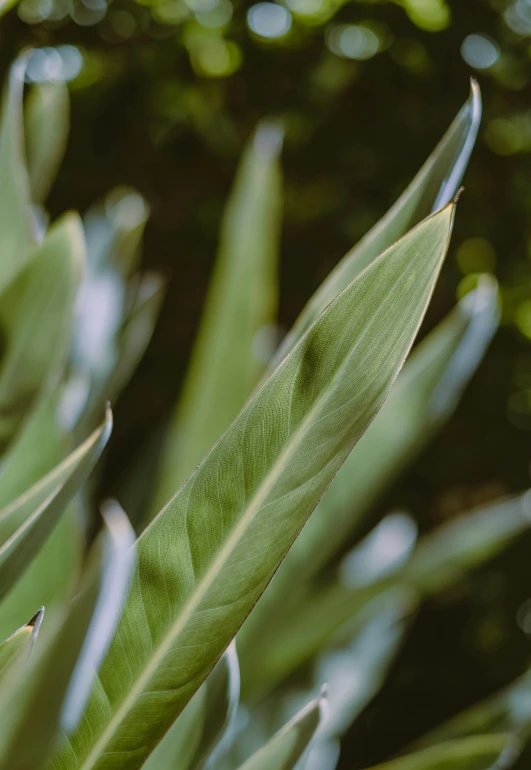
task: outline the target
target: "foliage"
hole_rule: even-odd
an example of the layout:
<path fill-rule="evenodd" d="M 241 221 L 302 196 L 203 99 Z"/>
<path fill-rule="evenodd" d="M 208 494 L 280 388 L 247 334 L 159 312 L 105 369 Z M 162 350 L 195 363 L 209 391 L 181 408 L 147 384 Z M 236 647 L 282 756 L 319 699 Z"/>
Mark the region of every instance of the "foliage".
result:
<path fill-rule="evenodd" d="M 134 190 L 116 190 L 82 220 L 70 213 L 49 226 L 43 205 L 64 148 L 66 106 L 64 86 L 30 93 L 23 132 L 23 86 L 27 57 L 12 67 L 0 129 L 0 162 L 9 198 L 0 250 L 5 347 L 0 375 L 3 463 L 0 479 L 0 626 L 10 626 L 0 650 L 0 766 L 16 770 L 85 770 L 106 768 L 288 770 L 297 767 L 334 768 L 340 738 L 378 688 L 405 635 L 414 608 L 507 545 L 531 525 L 528 493 L 470 513 L 419 540 L 407 515 L 387 517 L 336 566 L 341 553 L 380 492 L 412 460 L 449 417 L 498 325 L 497 289 L 488 276 L 408 356 L 429 304 L 450 241 L 459 185 L 477 135 L 480 105 L 477 86 L 438 147 L 387 215 L 337 266 L 268 364 L 267 334 L 274 319 L 281 192 L 278 127 L 262 123 L 247 145 L 225 215 L 220 248 L 188 380 L 162 443 L 163 460 L 155 474 L 143 468 L 136 483 L 152 498 L 144 517 L 170 496 L 138 537 L 118 503 L 105 504 L 99 528 L 93 515 L 89 477 L 110 436 L 112 421 L 106 395 L 118 395 L 148 342 L 160 302 L 161 282 L 138 270 L 139 245 L 148 209 Z M 466 725 L 448 740 L 391 761 L 386 768 L 487 768 L 495 762 L 514 762 L 529 726 L 505 707 L 503 724 L 474 735 Z M 320 689 L 324 673 L 331 687 Z"/>

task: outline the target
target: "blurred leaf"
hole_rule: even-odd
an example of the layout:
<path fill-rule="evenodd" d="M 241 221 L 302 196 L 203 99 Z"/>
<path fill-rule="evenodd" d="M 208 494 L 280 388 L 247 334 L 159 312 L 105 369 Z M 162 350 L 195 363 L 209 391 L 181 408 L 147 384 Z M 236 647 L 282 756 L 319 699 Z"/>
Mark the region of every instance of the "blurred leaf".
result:
<path fill-rule="evenodd" d="M 81 770 L 97 767 L 104 754 L 106 765 L 124 770 L 138 767 L 160 739 L 207 676 L 258 599 L 334 475 L 381 406 L 407 354 L 427 306 L 448 246 L 454 211 L 453 204 L 420 225 L 378 259 L 328 307 L 297 346 L 251 400 L 194 473 L 138 539 L 139 562 L 126 609 L 100 675 L 102 692 L 95 692 L 78 732 L 70 738 L 69 750 L 55 758 L 54 768 L 76 765 Z M 89 730 L 95 738 L 91 748 L 83 738 Z"/>
<path fill-rule="evenodd" d="M 111 530 L 106 528 L 104 542 L 97 549 L 85 574 L 78 595 L 62 612 L 60 617 L 53 618 L 45 636 L 27 668 L 24 683 L 17 688 L 12 684 L 0 692 L 0 765 L 15 770 L 42 769 L 51 748 L 59 735 L 60 715 L 72 675 L 79 674 L 78 661 L 87 655 L 86 637 L 90 639 L 92 627 L 101 623 L 98 613 L 99 598 L 112 589 L 106 581 L 114 575 L 114 569 L 111 560 L 125 548 L 130 549 L 130 534 L 126 527 L 113 525 Z M 126 568 L 129 558 L 121 564 Z M 115 619 L 111 619 L 111 631 Z M 93 658 L 88 651 L 88 659 Z"/>
<path fill-rule="evenodd" d="M 499 768 L 509 767 L 511 762 L 517 758 L 520 748 L 518 741 L 512 735 L 496 734 L 467 738 L 438 745 L 376 766 L 371 770 L 493 770 L 495 763 L 500 762 Z"/>
<path fill-rule="evenodd" d="M 181 770 L 200 770 L 204 768 L 216 768 L 216 763 L 220 753 L 217 748 L 221 739 L 230 726 L 235 717 L 239 698 L 239 669 L 234 640 L 215 666 L 206 680 L 150 756 L 144 766 L 145 770 L 160 770 L 167 768 L 177 767 Z"/>
<path fill-rule="evenodd" d="M 76 215 L 67 214 L 50 230 L 44 242 L 22 273 L 3 294 L 0 306 L 0 322 L 5 338 L 6 348 L 0 370 L 0 443 L 8 440 L 34 402 L 38 393 L 58 377 L 67 351 L 75 298 L 84 259 L 84 240 L 80 222 Z"/>
<path fill-rule="evenodd" d="M 98 671 L 117 627 L 128 594 L 135 561 L 135 534 L 126 515 L 116 502 L 106 504 L 102 512 L 107 536 L 104 542 L 104 552 L 102 579 L 99 595 L 83 646 L 69 685 L 62 711 L 61 724 L 63 730 L 67 733 L 71 732 L 78 724 L 87 702 Z"/>
<path fill-rule="evenodd" d="M 41 608 L 28 623 L 23 626 L 16 631 L 8 638 L 0 644 L 0 683 L 11 671 L 12 667 L 27 659 L 33 645 L 37 637 L 43 616 L 44 608 Z"/>
<path fill-rule="evenodd" d="M 248 657 L 253 656 L 258 664 L 261 656 L 260 648 L 284 621 L 289 624 L 292 610 L 300 601 L 305 589 L 302 583 L 316 574 L 349 538 L 370 506 L 407 465 L 423 448 L 450 415 L 481 358 L 497 326 L 497 287 L 492 279 L 485 278 L 476 291 L 466 296 L 441 324 L 416 347 L 405 366 L 382 409 L 340 470 L 242 631 L 240 637 L 245 686 L 251 686 L 252 679 L 248 666 Z M 298 594 L 293 592 L 293 585 L 301 587 Z"/>
<path fill-rule="evenodd" d="M 23 118 L 23 94 L 27 55 L 16 60 L 11 68 L 3 101 L 0 128 L 0 179 L 2 179 L 2 204 L 0 208 L 0 293 L 26 264 L 37 242 L 36 228 L 33 219 L 29 178 L 25 162 Z M 0 3 L 0 17 L 5 8 Z"/>
<path fill-rule="evenodd" d="M 28 167 L 32 198 L 35 203 L 42 204 L 47 198 L 66 150 L 69 128 L 69 96 L 66 84 L 58 81 L 34 85 L 31 90 L 26 104 L 25 117 L 26 142 L 28 161 Z"/>
<path fill-rule="evenodd" d="M 312 322 L 335 297 L 368 265 L 388 247 L 424 218 L 448 204 L 456 194 L 465 171 L 475 143 L 481 117 L 481 98 L 478 84 L 472 79 L 470 96 L 439 144 L 404 192 L 387 213 L 339 263 L 309 301 L 275 355 L 270 368 L 275 367 L 297 341 Z"/>
<path fill-rule="evenodd" d="M 51 472 L 0 512 L 0 597 L 5 596 L 30 563 L 32 559 L 43 545 L 69 501 L 88 477 L 108 440 L 111 431 L 112 417 L 108 408 L 104 423 L 80 446 Z"/>
<path fill-rule="evenodd" d="M 323 717 L 323 712 L 326 702 L 326 697 L 323 693 L 319 698 L 312 702 L 281 730 L 261 749 L 240 766 L 240 770 L 293 770 L 310 744 Z"/>
<path fill-rule="evenodd" d="M 81 536 L 75 508 L 71 505 L 61 518 L 44 545 L 6 597 L 0 603 L 0 637 L 22 623 L 31 613 L 35 606 L 44 605 L 50 610 L 67 598 L 79 573 L 81 562 Z M 25 492 L 58 464 L 64 456 L 64 448 L 56 417 L 56 393 L 43 396 L 27 418 L 3 462 L 0 477 L 0 508 L 4 508 L 10 503 Z"/>
<path fill-rule="evenodd" d="M 277 297 L 277 269 L 281 207 L 281 174 L 278 159 L 282 134 L 278 126 L 262 123 L 244 152 L 224 215 L 218 253 L 189 370 L 178 407 L 167 435 L 165 450 L 151 512 L 155 514 L 200 462 L 202 458 L 235 418 L 255 386 L 270 355 L 259 350 L 260 339 L 275 320 Z"/>
<path fill-rule="evenodd" d="M 239 703 L 240 685 L 240 672 L 235 640 L 233 640 L 210 674 L 203 686 L 206 690 L 204 725 L 201 741 L 191 766 L 192 770 L 215 769 L 220 758 L 224 752 L 223 739 L 228 735 L 235 720 Z"/>
<path fill-rule="evenodd" d="M 351 630 L 364 621 L 369 613 L 378 608 L 375 603 L 387 599 L 388 593 L 408 588 L 422 596 L 433 594 L 459 580 L 465 572 L 471 570 L 490 558 L 520 534 L 531 526 L 531 491 L 521 496 L 469 513 L 439 528 L 422 539 L 408 562 L 393 573 L 364 586 L 351 586 L 339 581 L 319 591 L 315 590 L 291 614 L 289 619 L 283 618 L 283 632 L 279 635 L 279 626 L 271 620 L 269 629 L 264 628 L 262 637 L 255 639 L 253 648 L 245 647 L 246 655 L 240 654 L 243 687 L 256 692 L 266 688 L 271 690 L 279 680 L 283 679 L 310 659 L 339 632 L 346 627 Z"/>
<path fill-rule="evenodd" d="M 82 434 L 92 427 L 95 417 L 106 400 L 115 403 L 122 390 L 126 386 L 139 363 L 151 338 L 162 302 L 165 288 L 163 281 L 157 276 L 148 273 L 141 279 L 135 301 L 116 339 L 116 361 L 110 373 L 98 382 L 94 382 L 82 415 L 76 427 L 76 432 Z"/>
<path fill-rule="evenodd" d="M 412 748 L 417 749 L 445 741 L 454 740 L 458 738 L 490 732 L 509 732 L 516 733 L 520 739 L 528 741 L 531 736 L 531 672 L 528 671 L 509 686 L 460 713 L 420 738 Z"/>
<path fill-rule="evenodd" d="M 164 770 L 175 767 L 181 770 L 190 770 L 194 756 L 200 747 L 204 723 L 204 716 L 206 692 L 205 683 L 195 694 L 171 727 L 163 739 L 149 756 L 143 766 L 143 770 Z"/>

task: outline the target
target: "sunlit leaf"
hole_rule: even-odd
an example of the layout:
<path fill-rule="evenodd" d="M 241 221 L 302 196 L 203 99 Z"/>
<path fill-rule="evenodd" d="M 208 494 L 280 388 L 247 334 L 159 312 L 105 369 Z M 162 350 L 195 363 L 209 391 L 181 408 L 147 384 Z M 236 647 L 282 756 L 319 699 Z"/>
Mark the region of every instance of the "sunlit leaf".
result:
<path fill-rule="evenodd" d="M 289 628 L 293 607 L 301 603 L 304 592 L 313 590 L 302 583 L 316 574 L 350 537 L 364 515 L 386 488 L 423 448 L 450 415 L 497 327 L 497 287 L 493 280 L 485 277 L 476 291 L 466 296 L 441 324 L 414 349 L 382 409 L 344 464 L 288 555 L 243 630 L 240 637 L 246 686 L 251 686 L 251 674 L 248 668 L 248 656 L 253 655 L 258 663 L 261 656 L 260 647 L 268 644 L 267 639 L 278 634 L 285 621 Z"/>
<path fill-rule="evenodd" d="M 68 751 L 57 756 L 53 768 L 138 768 L 205 679 L 256 602 L 346 456 L 379 410 L 408 352 L 425 311 L 447 249 L 454 211 L 454 204 L 425 221 L 372 264 L 323 313 L 300 342 L 246 406 L 205 459 L 138 540 L 139 561 L 127 607 L 100 674 L 101 693 L 96 690 L 78 731 L 71 736 Z"/>
<path fill-rule="evenodd" d="M 292 347 L 311 323 L 328 304 L 341 291 L 376 257 L 411 228 L 427 216 L 448 204 L 456 194 L 465 171 L 475 143 L 481 117 L 481 98 L 478 84 L 472 79 L 470 96 L 439 144 L 404 192 L 387 213 L 339 263 L 309 301 L 275 355 L 271 366 L 276 365 Z"/>

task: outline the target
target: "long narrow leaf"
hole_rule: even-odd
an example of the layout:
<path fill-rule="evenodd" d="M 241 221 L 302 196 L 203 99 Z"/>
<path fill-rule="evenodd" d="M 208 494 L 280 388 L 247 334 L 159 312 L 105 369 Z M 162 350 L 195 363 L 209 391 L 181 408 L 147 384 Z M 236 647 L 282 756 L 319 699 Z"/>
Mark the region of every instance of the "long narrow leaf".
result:
<path fill-rule="evenodd" d="M 511 762 L 516 759 L 520 750 L 519 742 L 512 735 L 500 734 L 496 734 L 467 738 L 442 744 L 376 766 L 370 770 L 491 770 L 495 767 L 500 768 L 510 767 Z"/>
<path fill-rule="evenodd" d="M 129 589 L 135 561 L 135 551 L 133 547 L 135 540 L 135 534 L 124 511 L 115 503 L 109 503 L 102 512 L 106 527 L 107 537 L 103 545 L 107 550 L 103 558 L 104 568 L 99 595 L 83 646 L 69 685 L 62 712 L 61 726 L 65 733 L 69 733 L 77 726 L 87 702 L 97 673 L 113 636 L 123 609 Z"/>
<path fill-rule="evenodd" d="M 7 346 L 0 370 L 0 443 L 8 441 L 35 401 L 36 396 L 60 374 L 67 351 L 75 299 L 84 262 L 84 241 L 80 221 L 76 215 L 68 213 L 49 232 L 45 240 L 24 270 L 3 295 L 0 305 L 0 322 Z"/>
<path fill-rule="evenodd" d="M 523 495 L 462 516 L 422 539 L 408 562 L 393 573 L 365 586 L 349 586 L 339 581 L 315 593 L 285 620 L 282 635 L 278 634 L 278 626 L 272 623 L 268 634 L 264 628 L 262 639 L 256 639 L 253 647 L 247 646 L 240 657 L 243 675 L 242 680 L 247 689 L 246 696 L 271 688 L 314 656 L 346 624 L 350 627 L 364 618 L 368 608 L 384 599 L 390 592 L 407 588 L 423 596 L 429 596 L 456 582 L 465 574 L 493 556 L 531 526 L 530 492 Z"/>
<path fill-rule="evenodd" d="M 238 770 L 293 770 L 309 746 L 322 720 L 326 702 L 326 697 L 323 693 L 319 698 L 312 702 L 278 733 L 263 747 L 244 763 Z"/>
<path fill-rule="evenodd" d="M 46 83 L 33 86 L 26 105 L 25 120 L 28 167 L 32 198 L 35 203 L 44 203 L 54 181 L 66 149 L 69 127 L 69 102 L 68 89 L 65 83 L 59 81 L 52 83 Z"/>
<path fill-rule="evenodd" d="M 115 559 L 117 551 L 123 553 L 124 546 L 130 551 L 130 535 L 128 529 L 121 524 L 117 527 L 113 524 L 111 530 L 106 528 L 103 543 L 98 543 L 82 582 L 78 595 L 62 612 L 60 617 L 53 618 L 38 655 L 33 655 L 23 683 L 18 689 L 13 681 L 0 695 L 0 766 L 16 770 L 37 770 L 43 767 L 49 751 L 60 735 L 60 722 L 63 705 L 72 676 L 76 677 L 78 684 L 86 685 L 83 662 L 80 671 L 77 666 L 81 656 L 88 654 L 85 641 L 94 621 L 97 626 L 102 622 L 94 614 L 100 597 L 113 589 L 106 581 L 114 575 L 114 569 L 111 560 Z M 88 659 L 92 657 L 89 650 Z"/>
<path fill-rule="evenodd" d="M 451 413 L 497 327 L 497 287 L 493 280 L 485 277 L 476 291 L 466 296 L 441 324 L 413 351 L 382 409 L 344 464 L 296 542 L 240 635 L 247 687 L 252 684 L 246 658 L 254 653 L 258 661 L 261 643 L 285 623 L 289 624 L 293 608 L 300 604 L 303 592 L 313 590 L 303 585 L 321 569 L 350 537 L 372 504 L 434 435 Z M 294 584 L 300 588 L 298 593 L 293 591 Z"/>
<path fill-rule="evenodd" d="M 204 680 L 249 613 L 350 450 L 369 425 L 385 399 L 405 359 L 424 314 L 446 252 L 454 214 L 454 204 L 425 221 L 368 267 L 323 313 L 292 352 L 253 397 L 215 447 L 138 540 L 139 561 L 128 604 L 100 675 L 101 693 L 92 698 L 80 728 L 70 739 L 70 754 L 57 757 L 54 767 L 102 768 L 126 770 L 139 767 Z M 86 738 L 90 733 L 93 743 L 89 749 Z"/>
<path fill-rule="evenodd" d="M 272 364 L 273 368 L 292 347 L 312 322 L 334 298 L 341 291 L 375 258 L 422 219 L 448 204 L 456 194 L 465 171 L 475 143 L 481 117 L 481 98 L 478 84 L 472 79 L 470 96 L 439 144 L 404 192 L 382 219 L 376 224 L 362 240 L 347 253 L 309 301 L 275 355 Z"/>
<path fill-rule="evenodd" d="M 258 129 L 243 156 L 224 217 L 218 254 L 189 371 L 182 396 L 167 436 L 167 450 L 163 460 L 152 512 L 157 512 L 190 473 L 239 412 L 258 381 L 268 357 L 260 357 L 256 350 L 259 333 L 275 321 L 277 298 L 277 267 L 280 218 L 281 179 L 278 157 L 281 137 L 279 128 L 264 123 Z"/>
<path fill-rule="evenodd" d="M 3 101 L 0 129 L 0 178 L 2 182 L 2 204 L 0 208 L 0 293 L 24 266 L 37 242 L 36 230 L 32 218 L 30 184 L 25 159 L 23 120 L 23 93 L 27 56 L 22 56 L 12 65 Z"/>
<path fill-rule="evenodd" d="M 9 674 L 12 668 L 27 658 L 35 642 L 38 635 L 44 612 L 44 608 L 41 608 L 33 617 L 29 622 L 17 630 L 8 638 L 0 644 L 0 682 Z"/>
<path fill-rule="evenodd" d="M 112 417 L 109 408 L 104 423 L 79 447 L 61 464 L 0 513 L 0 598 L 6 595 L 11 587 L 25 570 L 33 557 L 42 546 L 54 527 L 67 504 L 89 475 L 107 442 L 111 431 Z"/>

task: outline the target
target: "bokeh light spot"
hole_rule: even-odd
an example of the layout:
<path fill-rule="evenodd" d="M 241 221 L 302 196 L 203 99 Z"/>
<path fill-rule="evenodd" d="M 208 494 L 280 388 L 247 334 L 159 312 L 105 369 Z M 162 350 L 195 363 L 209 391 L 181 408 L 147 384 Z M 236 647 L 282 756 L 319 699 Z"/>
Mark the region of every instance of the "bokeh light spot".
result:
<path fill-rule="evenodd" d="M 361 25 L 333 25 L 327 31 L 326 40 L 328 48 L 334 53 L 351 59 L 360 60 L 365 60 L 370 58 L 378 52 L 380 46 L 380 42 L 378 37 L 374 31 Z"/>
<path fill-rule="evenodd" d="M 461 54 L 466 63 L 476 69 L 487 69 L 493 66 L 499 58 L 500 54 L 499 48 L 495 42 L 486 36 L 481 34 L 473 34 L 467 36 L 463 42 L 461 48 Z"/>
<path fill-rule="evenodd" d="M 276 39 L 282 37 L 288 33 L 291 28 L 292 22 L 292 17 L 288 10 L 275 3 L 265 2 L 261 2 L 251 7 L 248 12 L 247 17 L 247 23 L 252 32 L 261 37 L 269 39 Z"/>

